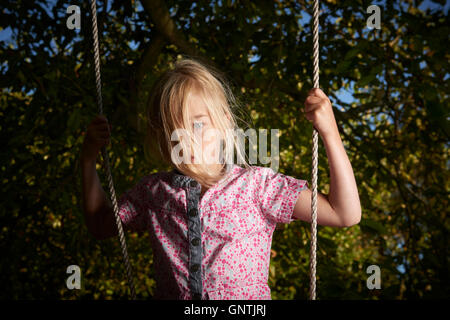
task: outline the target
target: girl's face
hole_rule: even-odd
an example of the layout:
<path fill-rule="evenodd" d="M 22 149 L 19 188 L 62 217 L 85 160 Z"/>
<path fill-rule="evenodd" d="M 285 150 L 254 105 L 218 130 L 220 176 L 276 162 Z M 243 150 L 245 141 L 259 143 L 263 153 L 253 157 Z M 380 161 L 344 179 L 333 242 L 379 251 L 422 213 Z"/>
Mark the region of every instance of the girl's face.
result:
<path fill-rule="evenodd" d="M 218 130 L 215 129 L 207 107 L 199 95 L 193 94 L 188 102 L 189 106 L 189 114 L 191 127 L 194 132 L 195 138 L 201 146 L 201 151 L 199 150 L 200 146 L 196 147 L 194 146 L 191 152 L 191 163 L 195 164 L 202 163 L 208 164 L 211 170 L 215 170 L 221 167 L 219 159 L 220 142 Z"/>

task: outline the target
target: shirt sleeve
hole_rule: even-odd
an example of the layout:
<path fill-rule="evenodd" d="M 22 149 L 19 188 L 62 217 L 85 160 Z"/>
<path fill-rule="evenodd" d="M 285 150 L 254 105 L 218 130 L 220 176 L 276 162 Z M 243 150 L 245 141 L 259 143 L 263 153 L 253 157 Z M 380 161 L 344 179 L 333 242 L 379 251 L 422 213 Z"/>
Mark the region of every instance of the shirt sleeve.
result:
<path fill-rule="evenodd" d="M 148 191 L 142 179 L 137 185 L 123 193 L 118 201 L 119 215 L 123 224 L 124 228 L 131 231 L 142 232 L 146 230 L 148 226 L 149 218 L 148 197 Z"/>
<path fill-rule="evenodd" d="M 276 223 L 289 223 L 296 220 L 292 216 L 296 202 L 301 191 L 308 188 L 308 182 L 305 180 L 298 179 L 281 173 L 275 172 L 271 168 L 261 167 L 259 178 L 260 178 L 259 199 L 260 207 L 263 214 L 266 218 Z"/>

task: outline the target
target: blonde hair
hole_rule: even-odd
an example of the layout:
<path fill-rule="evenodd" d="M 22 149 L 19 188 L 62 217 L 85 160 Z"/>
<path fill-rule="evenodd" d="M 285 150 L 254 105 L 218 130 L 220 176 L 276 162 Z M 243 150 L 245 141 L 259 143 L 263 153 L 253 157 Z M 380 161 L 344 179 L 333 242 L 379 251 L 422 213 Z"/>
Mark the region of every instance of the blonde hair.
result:
<path fill-rule="evenodd" d="M 215 68 L 192 58 L 183 57 L 174 63 L 174 67 L 163 73 L 153 86 L 149 100 L 147 112 L 147 141 L 151 144 L 150 148 L 155 152 L 158 151 L 162 161 L 174 167 L 184 174 L 193 178 L 204 186 L 209 187 L 213 186 L 227 174 L 227 163 L 234 163 L 234 154 L 235 150 L 239 163 L 249 168 L 249 166 L 234 134 L 234 130 L 238 128 L 237 123 L 238 118 L 232 110 L 239 109 L 240 103 L 233 93 L 224 75 Z M 206 105 L 214 127 L 221 134 L 223 146 L 223 153 L 222 158 L 226 163 L 221 163 L 221 173 L 211 173 L 205 163 L 191 164 L 182 162 L 178 164 L 173 162 L 171 156 L 174 146 L 179 143 L 182 145 L 182 150 L 190 150 L 196 142 L 189 117 L 189 96 L 195 92 L 199 94 Z M 184 129 L 189 139 L 182 139 L 178 142 L 171 139 L 173 132 L 177 129 Z"/>

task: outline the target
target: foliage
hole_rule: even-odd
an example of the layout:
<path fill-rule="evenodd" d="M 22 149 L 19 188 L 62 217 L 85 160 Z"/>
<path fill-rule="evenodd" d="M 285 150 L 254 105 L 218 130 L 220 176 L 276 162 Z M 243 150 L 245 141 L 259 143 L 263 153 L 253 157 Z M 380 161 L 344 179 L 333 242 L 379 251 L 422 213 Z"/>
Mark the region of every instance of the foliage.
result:
<path fill-rule="evenodd" d="M 448 208 L 449 191 L 448 154 L 449 31 L 448 16 L 441 10 L 423 11 L 418 8 L 423 1 L 386 1 L 382 8 L 381 30 L 366 28 L 368 1 L 329 1 L 321 1 L 320 34 L 320 85 L 331 98 L 341 135 L 356 176 L 364 217 L 358 226 L 340 229 L 319 226 L 318 263 L 318 298 L 323 299 L 396 299 L 449 297 Z M 89 9 L 87 0 L 80 4 L 82 16 L 81 31 L 66 28 L 66 2 L 4 1 L 0 21 L 2 32 L 12 32 L 12 41 L 0 41 L 1 80 L 0 107 L 0 134 L 2 145 L 0 232 L 2 298 L 23 299 L 127 299 L 127 284 L 117 239 L 96 241 L 85 228 L 81 206 L 81 174 L 78 161 L 85 128 L 96 113 Z M 280 128 L 281 172 L 306 180 L 310 177 L 312 128 L 300 112 L 307 93 L 312 86 L 312 34 L 309 22 L 310 1 L 166 1 L 114 1 L 98 1 L 103 91 L 105 113 L 112 125 L 112 143 L 109 152 L 117 195 L 132 187 L 142 176 L 165 168 L 153 161 L 144 147 L 145 125 L 145 103 L 149 88 L 158 75 L 180 54 L 198 55 L 215 64 L 226 73 L 243 103 L 243 112 L 255 128 Z M 269 281 L 273 299 L 308 299 L 309 223 L 296 222 L 274 231 Z M 154 288 L 151 248 L 148 235 L 127 234 L 131 260 L 137 279 L 138 298 L 151 298 Z M 67 265 L 78 264 L 82 271 L 82 290 L 68 290 L 65 285 Z M 330 188 L 325 149 L 320 145 L 318 191 L 327 193 Z M 381 267 L 382 290 L 368 290 L 366 268 L 373 263 Z M 106 182 L 99 157 L 98 170 L 106 190 Z M 342 98 L 342 91 L 353 92 L 351 102 Z M 167 15 L 175 28 L 161 22 Z"/>

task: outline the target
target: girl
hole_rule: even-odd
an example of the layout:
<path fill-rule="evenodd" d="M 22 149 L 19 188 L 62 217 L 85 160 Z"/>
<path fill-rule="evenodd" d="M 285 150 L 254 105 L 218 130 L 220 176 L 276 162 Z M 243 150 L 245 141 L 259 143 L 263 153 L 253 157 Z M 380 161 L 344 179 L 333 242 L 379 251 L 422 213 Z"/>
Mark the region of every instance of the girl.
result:
<path fill-rule="evenodd" d="M 236 128 L 236 118 L 232 111 L 237 102 L 223 76 L 216 70 L 192 59 L 183 59 L 163 75 L 153 88 L 148 110 L 148 139 L 172 170 L 146 175 L 132 188 L 123 193 L 118 202 L 120 214 L 125 229 L 140 232 L 149 231 L 153 250 L 156 281 L 155 299 L 271 299 L 268 276 L 272 235 L 277 223 L 289 223 L 295 220 L 311 221 L 311 192 L 306 181 L 275 172 L 270 168 L 247 165 L 241 167 L 230 162 L 232 151 L 237 150 L 241 163 L 243 156 L 231 131 Z M 304 115 L 318 131 L 325 145 L 330 167 L 331 182 L 329 195 L 318 193 L 317 223 L 324 226 L 349 227 L 360 222 L 361 210 L 355 179 L 338 131 L 330 101 L 320 89 L 312 89 L 305 102 Z M 87 228 L 99 240 L 117 235 L 112 206 L 102 187 L 95 168 L 96 159 L 102 147 L 110 142 L 110 127 L 105 117 L 97 116 L 88 127 L 81 154 L 83 189 L 83 207 Z M 182 136 L 175 132 L 183 128 Z"/>

